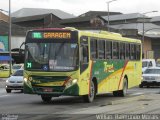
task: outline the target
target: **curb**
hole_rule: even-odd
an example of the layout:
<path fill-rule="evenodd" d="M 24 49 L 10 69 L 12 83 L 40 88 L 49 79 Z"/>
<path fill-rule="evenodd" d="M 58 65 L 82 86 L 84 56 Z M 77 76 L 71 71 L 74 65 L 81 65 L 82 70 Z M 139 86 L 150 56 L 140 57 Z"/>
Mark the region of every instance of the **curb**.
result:
<path fill-rule="evenodd" d="M 5 80 L 9 78 L 7 78 L 0 78 L 0 82 L 2 82 L 7 81 Z"/>
<path fill-rule="evenodd" d="M 127 98 L 125 98 L 120 100 L 110 101 L 109 100 L 108 105 L 114 105 L 122 103 L 130 102 L 135 101 L 142 99 L 146 98 L 145 97 L 145 95 L 142 95 L 133 97 Z"/>
<path fill-rule="evenodd" d="M 6 82 L 5 81 L 7 80 L 3 79 L 0 78 L 0 88 L 5 88 L 5 84 Z"/>

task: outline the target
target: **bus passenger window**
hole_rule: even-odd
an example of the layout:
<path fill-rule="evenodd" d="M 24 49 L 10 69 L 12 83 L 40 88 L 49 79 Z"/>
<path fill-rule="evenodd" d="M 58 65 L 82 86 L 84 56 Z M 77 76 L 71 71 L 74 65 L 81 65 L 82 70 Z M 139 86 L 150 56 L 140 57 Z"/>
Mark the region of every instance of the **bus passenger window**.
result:
<path fill-rule="evenodd" d="M 125 59 L 125 43 L 120 43 L 120 59 Z"/>
<path fill-rule="evenodd" d="M 140 60 L 140 56 L 141 46 L 140 45 L 136 45 L 136 59 L 139 60 Z"/>
<path fill-rule="evenodd" d="M 129 60 L 130 58 L 130 47 L 128 43 L 124 44 L 126 45 L 126 54 L 125 59 Z"/>
<path fill-rule="evenodd" d="M 101 59 L 105 59 L 105 54 L 104 50 L 105 46 L 105 41 L 103 40 L 99 40 L 98 43 L 98 58 Z"/>
<path fill-rule="evenodd" d="M 97 40 L 95 39 L 91 39 L 90 44 L 91 58 L 92 60 L 93 58 L 93 60 L 97 58 Z"/>
<path fill-rule="evenodd" d="M 136 58 L 136 49 L 134 48 L 136 48 L 134 44 L 129 45 L 132 47 L 130 47 L 131 53 L 131 60 L 135 60 Z"/>
<path fill-rule="evenodd" d="M 119 43 L 117 42 L 113 42 L 113 59 L 119 59 Z"/>
<path fill-rule="evenodd" d="M 112 57 L 112 42 L 110 41 L 106 41 L 106 50 L 105 55 L 106 53 L 106 59 L 111 59 Z"/>

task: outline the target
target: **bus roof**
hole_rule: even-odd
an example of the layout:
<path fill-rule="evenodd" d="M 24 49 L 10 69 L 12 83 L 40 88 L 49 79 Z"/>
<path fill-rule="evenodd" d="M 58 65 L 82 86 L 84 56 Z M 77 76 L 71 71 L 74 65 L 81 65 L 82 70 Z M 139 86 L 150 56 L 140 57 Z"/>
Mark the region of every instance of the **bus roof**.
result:
<path fill-rule="evenodd" d="M 137 39 L 124 37 L 120 34 L 118 33 L 110 32 L 102 30 L 79 30 L 72 27 L 67 27 L 64 29 L 78 31 L 82 34 L 80 35 L 83 35 L 95 37 L 108 38 L 109 40 L 113 40 L 128 41 L 137 43 L 141 43 L 141 40 Z"/>
<path fill-rule="evenodd" d="M 90 31 L 86 30 L 80 30 L 81 34 L 81 35 L 85 35 L 95 37 L 96 39 L 96 37 L 100 38 L 104 39 L 102 38 L 110 40 L 124 41 L 125 42 L 126 41 L 138 43 L 141 43 L 141 40 L 132 38 L 123 37 L 121 34 L 117 33 L 111 32 L 100 30 L 88 30 Z"/>

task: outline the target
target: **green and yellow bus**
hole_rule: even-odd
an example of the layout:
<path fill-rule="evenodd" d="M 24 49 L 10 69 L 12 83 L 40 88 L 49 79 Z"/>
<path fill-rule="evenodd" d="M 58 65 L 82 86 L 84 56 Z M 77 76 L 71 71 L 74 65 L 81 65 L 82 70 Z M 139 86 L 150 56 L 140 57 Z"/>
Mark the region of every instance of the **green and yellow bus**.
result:
<path fill-rule="evenodd" d="M 52 97 L 57 97 L 62 95 L 75 96 L 82 96 L 85 102 L 92 102 L 97 94 L 101 94 L 105 93 L 112 92 L 114 96 L 125 96 L 128 88 L 132 87 L 137 86 L 141 83 L 142 65 L 141 59 L 141 41 L 136 39 L 127 38 L 123 37 L 119 34 L 112 33 L 104 31 L 99 31 L 93 32 L 78 30 L 74 28 L 50 28 L 46 29 L 34 30 L 28 32 L 26 37 L 25 46 L 25 53 L 24 76 L 24 93 L 29 94 L 36 94 L 41 95 L 41 97 L 44 102 L 50 102 Z"/>

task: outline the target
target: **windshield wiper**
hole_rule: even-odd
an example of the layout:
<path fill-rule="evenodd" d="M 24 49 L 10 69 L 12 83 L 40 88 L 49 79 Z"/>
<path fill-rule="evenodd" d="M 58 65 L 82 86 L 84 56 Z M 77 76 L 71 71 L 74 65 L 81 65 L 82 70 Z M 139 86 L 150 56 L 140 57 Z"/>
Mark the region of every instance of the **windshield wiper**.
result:
<path fill-rule="evenodd" d="M 65 43 L 64 41 L 60 46 L 57 51 L 55 49 L 55 54 L 54 57 L 56 61 L 58 55 L 61 50 L 62 46 L 63 47 Z"/>

